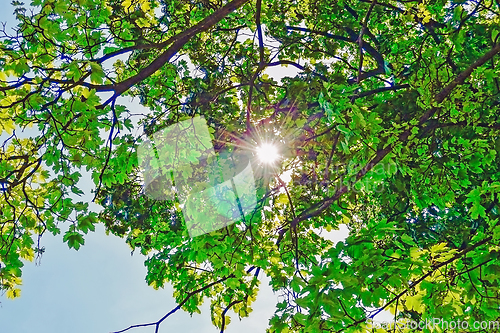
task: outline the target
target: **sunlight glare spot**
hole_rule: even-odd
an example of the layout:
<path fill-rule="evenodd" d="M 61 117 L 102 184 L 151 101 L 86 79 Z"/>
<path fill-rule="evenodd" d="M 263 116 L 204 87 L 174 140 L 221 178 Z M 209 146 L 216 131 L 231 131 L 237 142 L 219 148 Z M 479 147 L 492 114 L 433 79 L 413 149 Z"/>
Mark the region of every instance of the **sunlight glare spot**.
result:
<path fill-rule="evenodd" d="M 264 143 L 259 147 L 257 149 L 257 154 L 260 161 L 267 164 L 271 164 L 275 162 L 278 158 L 279 157 L 277 147 L 273 145 L 268 143 Z"/>

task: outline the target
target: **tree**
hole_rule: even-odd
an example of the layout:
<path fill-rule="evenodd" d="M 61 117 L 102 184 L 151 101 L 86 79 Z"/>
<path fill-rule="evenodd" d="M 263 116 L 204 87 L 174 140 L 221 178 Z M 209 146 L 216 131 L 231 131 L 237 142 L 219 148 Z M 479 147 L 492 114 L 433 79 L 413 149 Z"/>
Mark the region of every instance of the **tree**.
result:
<path fill-rule="evenodd" d="M 230 2 L 141 0 L 34 0 L 29 6 L 14 0 L 18 24 L 13 35 L 4 30 L 0 50 L 1 130 L 8 134 L 0 155 L 1 208 L 0 285 L 10 298 L 18 296 L 23 259 L 30 260 L 44 251 L 37 242 L 47 231 L 57 235 L 64 225 L 63 240 L 77 250 L 96 223 L 104 223 L 108 232 L 124 237 L 131 247 L 147 255 L 147 282 L 156 288 L 172 283 L 179 306 L 154 323 L 143 325 L 156 327 L 178 309 L 196 313 L 201 303 L 210 299 L 213 323 L 224 332 L 232 310 L 240 317 L 248 316 L 263 273 L 271 278 L 272 287 L 283 296 L 269 325 L 269 332 L 360 332 L 370 328 L 366 321 L 382 310 L 391 310 L 396 320 L 462 319 L 470 322 L 499 320 L 500 227 L 498 223 L 500 126 L 499 1 L 344 1 L 234 0 Z M 157 200 L 144 194 L 142 173 L 135 149 L 164 128 L 201 115 L 208 123 L 216 155 L 245 151 L 251 155 L 262 141 L 275 143 L 283 159 L 264 169 L 255 159 L 257 203 L 252 214 L 238 222 L 196 237 L 189 237 L 179 200 Z M 92 172 L 96 199 L 105 209 L 98 214 L 88 210 L 88 203 L 75 201 L 70 194 L 82 194 L 77 185 L 82 167 Z M 134 137 L 133 111 L 120 104 L 119 96 L 134 96 L 152 111 L 138 122 L 145 132 Z M 335 229 L 343 222 L 350 227 L 350 236 L 334 245 L 322 236 L 322 231 Z M 277 81 L 265 71 L 276 66 L 294 68 L 297 74 Z M 38 134 L 19 139 L 16 131 L 30 127 Z M 184 184 L 195 189 L 198 182 Z M 197 170 L 185 177 L 198 177 Z"/>

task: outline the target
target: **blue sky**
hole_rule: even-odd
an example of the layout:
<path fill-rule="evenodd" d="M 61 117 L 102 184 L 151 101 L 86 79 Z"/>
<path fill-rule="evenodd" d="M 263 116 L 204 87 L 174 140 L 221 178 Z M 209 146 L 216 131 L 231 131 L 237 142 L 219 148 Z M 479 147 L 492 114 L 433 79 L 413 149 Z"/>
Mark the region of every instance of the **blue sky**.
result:
<path fill-rule="evenodd" d="M 0 319 L 0 332 L 16 333 L 27 332 L 50 333 L 59 332 L 108 332 L 126 327 L 132 324 L 155 321 L 175 306 L 170 287 L 157 291 L 147 285 L 144 279 L 146 272 L 143 262 L 144 257 L 138 254 L 130 255 L 130 249 L 122 239 L 112 236 L 106 236 L 102 226 L 98 226 L 95 233 L 88 234 L 84 245 L 79 251 L 69 250 L 59 236 L 44 235 L 43 241 L 46 251 L 40 265 L 36 266 L 32 263 L 27 263 L 23 270 L 23 282 L 21 298 L 13 300 L 1 296 Z M 240 322 L 233 315 L 233 321 L 226 332 L 264 332 L 268 319 L 272 315 L 276 298 L 264 280 L 263 289 L 259 295 L 251 317 Z M 195 314 L 191 317 L 183 311 L 176 312 L 162 324 L 160 332 L 215 332 L 219 331 L 211 324 L 208 303 L 202 307 L 202 314 Z M 135 329 L 131 332 L 154 332 L 154 328 Z"/>

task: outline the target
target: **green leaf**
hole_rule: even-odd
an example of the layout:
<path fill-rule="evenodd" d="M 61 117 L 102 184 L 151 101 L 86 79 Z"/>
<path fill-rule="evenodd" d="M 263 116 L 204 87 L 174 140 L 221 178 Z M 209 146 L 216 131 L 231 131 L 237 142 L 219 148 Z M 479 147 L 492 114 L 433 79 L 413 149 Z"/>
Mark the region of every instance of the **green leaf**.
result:
<path fill-rule="evenodd" d="M 80 247 L 80 246 L 84 244 L 84 240 L 82 235 L 76 232 L 72 232 L 68 231 L 69 232 L 66 232 L 63 238 L 63 241 L 68 243 L 69 248 L 73 248 L 77 251 Z"/>

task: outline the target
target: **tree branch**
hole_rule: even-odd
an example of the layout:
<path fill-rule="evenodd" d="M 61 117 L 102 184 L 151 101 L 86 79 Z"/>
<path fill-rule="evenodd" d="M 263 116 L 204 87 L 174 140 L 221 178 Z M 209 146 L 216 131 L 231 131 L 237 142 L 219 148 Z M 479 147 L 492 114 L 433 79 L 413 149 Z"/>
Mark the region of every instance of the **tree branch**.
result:
<path fill-rule="evenodd" d="M 228 305 L 224 310 L 221 315 L 222 321 L 221 325 L 221 329 L 220 333 L 224 333 L 225 325 L 225 316 L 228 310 L 235 305 L 239 303 L 243 302 L 243 300 L 236 300 L 228 304 Z"/>
<path fill-rule="evenodd" d="M 219 280 L 213 282 L 205 286 L 191 292 L 173 309 L 162 317 L 161 319 L 156 322 L 151 323 L 143 324 L 132 325 L 125 329 L 118 331 L 112 333 L 120 333 L 125 332 L 131 329 L 141 327 L 155 326 L 155 333 L 157 333 L 160 325 L 164 320 L 177 311 L 194 295 L 207 289 L 214 285 L 221 283 L 226 280 L 235 276 L 232 274 Z"/>
<path fill-rule="evenodd" d="M 354 41 L 350 38 L 344 37 L 345 36 L 336 35 L 321 31 L 312 29 L 304 28 L 300 27 L 286 26 L 286 29 L 289 30 L 298 31 L 316 34 L 319 35 L 332 39 L 337 40 L 348 42 L 352 42 Z"/>
<path fill-rule="evenodd" d="M 403 89 L 410 88 L 410 84 L 402 84 L 404 85 L 400 85 L 385 87 L 377 88 L 372 90 L 360 92 L 359 94 L 352 95 L 351 100 L 352 101 L 356 100 L 356 99 L 368 96 L 382 92 L 389 91 L 395 91 Z"/>
<path fill-rule="evenodd" d="M 158 45 L 167 45 L 171 43 L 173 44 L 146 67 L 141 70 L 135 75 L 119 83 L 111 85 L 91 86 L 98 91 L 114 91 L 114 95 L 117 96 L 123 93 L 136 84 L 142 81 L 157 71 L 164 65 L 193 37 L 198 34 L 207 30 L 219 22 L 232 12 L 239 8 L 249 0 L 233 0 L 194 26 Z"/>
<path fill-rule="evenodd" d="M 251 112 L 251 106 L 254 84 L 255 80 L 259 74 L 265 66 L 264 59 L 264 50 L 263 37 L 261 25 L 261 10 L 262 0 L 257 0 L 256 5 L 256 22 L 259 44 L 259 64 L 257 69 L 250 80 L 249 93 L 247 105 L 246 116 L 246 130 L 250 132 L 251 126 L 251 122 L 250 118 Z"/>
<path fill-rule="evenodd" d="M 361 80 L 361 76 L 363 63 L 363 36 L 365 32 L 367 29 L 367 25 L 372 11 L 377 1 L 378 0 L 372 0 L 372 2 L 365 17 L 362 24 L 362 28 L 359 35 L 358 40 L 357 40 L 359 45 L 360 61 L 358 71 L 357 83 L 359 84 Z M 380 63 L 379 66 L 380 68 Z"/>

